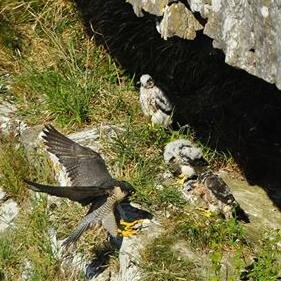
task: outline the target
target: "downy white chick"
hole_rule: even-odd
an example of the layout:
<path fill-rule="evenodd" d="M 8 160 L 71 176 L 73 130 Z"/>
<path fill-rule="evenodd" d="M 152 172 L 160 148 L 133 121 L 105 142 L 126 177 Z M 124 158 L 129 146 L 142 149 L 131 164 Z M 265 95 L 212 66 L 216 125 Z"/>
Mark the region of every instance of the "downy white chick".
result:
<path fill-rule="evenodd" d="M 150 117 L 152 124 L 158 124 L 164 127 L 167 127 L 172 124 L 172 113 L 173 107 L 167 96 L 165 94 L 159 87 L 157 87 L 154 81 L 150 75 L 145 74 L 141 76 L 140 81 L 141 86 L 140 89 L 140 102 L 142 110 L 145 116 Z"/>

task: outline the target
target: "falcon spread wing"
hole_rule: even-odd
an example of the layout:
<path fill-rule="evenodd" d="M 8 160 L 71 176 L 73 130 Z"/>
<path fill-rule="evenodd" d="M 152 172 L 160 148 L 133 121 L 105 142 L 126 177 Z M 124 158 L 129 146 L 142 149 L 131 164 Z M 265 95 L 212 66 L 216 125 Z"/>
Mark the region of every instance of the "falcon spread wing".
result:
<path fill-rule="evenodd" d="M 113 186 L 117 181 L 112 178 L 108 171 L 104 161 L 100 154 L 89 148 L 82 146 L 63 135 L 59 132 L 51 125 L 47 125 L 43 131 L 44 135 L 42 136 L 45 142 L 48 151 L 56 156 L 61 164 L 66 168 L 66 171 L 71 180 L 72 185 L 67 187 L 61 186 L 55 187 L 36 183 L 26 180 L 25 181 L 33 191 L 47 193 L 59 197 L 64 197 L 74 201 L 76 201 L 84 205 L 90 204 L 94 201 L 98 203 L 103 202 L 113 188 Z"/>
<path fill-rule="evenodd" d="M 91 149 L 87 147 L 82 146 L 75 142 L 71 140 L 59 132 L 51 125 L 47 125 L 43 131 L 44 135 L 43 136 L 48 151 L 53 154 L 58 158 L 60 163 L 66 168 L 66 171 L 72 183 L 72 186 L 84 186 L 82 187 L 91 186 L 108 186 L 114 183 L 114 180 L 109 173 L 104 161 L 100 154 Z"/>

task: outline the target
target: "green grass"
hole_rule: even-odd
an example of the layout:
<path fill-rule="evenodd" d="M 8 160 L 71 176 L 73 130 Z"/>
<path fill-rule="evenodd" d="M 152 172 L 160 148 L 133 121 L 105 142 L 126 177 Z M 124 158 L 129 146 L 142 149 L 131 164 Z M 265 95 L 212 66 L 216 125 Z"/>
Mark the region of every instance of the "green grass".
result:
<path fill-rule="evenodd" d="M 2 136 L 0 139 L 0 159 L 1 157 L 0 166 L 1 175 L 0 180 L 0 185 L 7 193 L 18 201 L 23 201 L 28 195 L 28 190 L 24 186 L 23 179 L 27 178 L 38 179 L 40 178 L 41 181 L 46 181 L 53 182 L 53 173 L 50 168 L 50 163 L 47 159 L 45 154 L 41 153 L 36 154 L 36 158 L 31 155 L 28 156 L 24 148 L 20 143 L 17 137 L 11 135 L 9 136 Z M 30 164 L 30 159 L 33 159 L 32 166 Z"/>
<path fill-rule="evenodd" d="M 281 235 L 280 230 L 276 232 L 271 231 L 267 234 L 268 236 L 263 240 L 259 242 L 259 250 L 257 251 L 256 260 L 253 264 L 253 269 L 249 272 L 248 276 L 255 280 L 263 281 L 270 280 L 268 281 L 278 280 L 278 276 L 280 279 L 280 272 L 281 262 L 280 258 L 281 250 L 279 245 L 278 247 L 278 243 L 280 243 Z"/>
<path fill-rule="evenodd" d="M 186 259 L 180 257 L 176 252 L 172 250 L 171 245 L 175 244 L 175 238 L 171 235 L 164 235 L 158 238 L 157 238 L 150 244 L 146 248 L 142 255 L 142 260 L 146 262 L 141 262 L 141 267 L 144 273 L 144 281 L 155 281 L 186 280 L 186 278 L 190 278 L 187 280 L 204 280 L 197 271 L 197 265 L 193 262 Z"/>
<path fill-rule="evenodd" d="M 181 195 L 176 186 L 167 186 L 159 176 L 166 168 L 163 159 L 162 154 L 165 144 L 174 138 L 174 135 L 169 131 L 163 128 L 157 127 L 152 127 L 147 124 L 140 123 L 137 119 L 133 120 L 130 117 L 125 126 L 126 130 L 117 136 L 109 146 L 113 154 L 112 159 L 118 173 L 116 176 L 132 183 L 136 190 L 136 192 L 133 197 L 133 200 L 151 209 L 158 209 L 170 204 L 179 205 L 183 204 L 183 200 Z"/>
<path fill-rule="evenodd" d="M 0 263 L 1 280 L 17 280 L 20 276 L 26 262 L 30 262 L 32 265 L 31 276 L 31 280 L 46 280 L 46 278 L 51 278 L 55 280 L 60 280 L 56 278 L 63 275 L 58 271 L 60 263 L 53 255 L 47 233 L 47 229 L 49 228 L 49 220 L 48 215 L 46 212 L 46 199 L 33 202 L 31 206 L 27 204 L 21 205 L 32 211 L 27 211 L 21 210 L 21 214 L 17 220 L 17 229 L 9 230 L 1 234 Z"/>
<path fill-rule="evenodd" d="M 277 244 L 281 237 L 279 232 L 271 232 L 267 233 L 268 238 L 261 241 L 252 241 L 248 240 L 242 225 L 234 219 L 225 221 L 216 216 L 207 217 L 202 213 L 192 210 L 193 216 L 188 208 L 183 211 L 174 213 L 169 219 L 164 220 L 165 230 L 159 237 L 147 245 L 142 254 L 142 259 L 141 266 L 146 277 L 145 280 L 153 280 L 157 281 L 168 280 L 184 280 L 185 276 L 189 276 L 190 280 L 208 280 L 212 281 L 229 280 L 240 280 L 241 272 L 250 265 L 252 265 L 247 275 L 252 280 L 264 281 L 267 280 L 277 280 L 280 275 L 280 248 Z M 180 249 L 175 248 L 176 243 L 180 243 Z M 228 260 L 227 271 L 223 265 Z M 257 258 L 256 262 L 252 263 L 252 258 Z"/>

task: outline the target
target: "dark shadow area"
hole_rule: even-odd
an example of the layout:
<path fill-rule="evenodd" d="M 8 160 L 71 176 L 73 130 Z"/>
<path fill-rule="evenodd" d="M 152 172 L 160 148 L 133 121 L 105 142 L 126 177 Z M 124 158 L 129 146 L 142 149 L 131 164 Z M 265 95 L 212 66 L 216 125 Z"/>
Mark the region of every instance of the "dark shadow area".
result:
<path fill-rule="evenodd" d="M 95 255 L 96 257 L 90 263 L 86 265 L 86 270 L 85 275 L 86 279 L 90 279 L 98 277 L 102 272 L 108 268 L 110 256 L 114 254 L 114 249 L 108 245 L 103 249 L 102 249 L 99 251 L 95 251 Z"/>
<path fill-rule="evenodd" d="M 76 0 L 77 5 L 85 24 L 88 33 L 98 41 L 106 45 L 111 54 L 126 71 L 138 79 L 141 74 L 148 73 L 157 81 L 167 89 L 169 96 L 176 106 L 175 117 L 180 125 L 189 124 L 195 131 L 198 139 L 204 144 L 221 152 L 230 152 L 251 184 L 258 184 L 266 190 L 269 196 L 280 209 L 281 203 L 277 197 L 281 183 L 281 127 L 279 123 L 281 119 L 281 92 L 274 86 L 243 71 L 231 67 L 224 63 L 224 56 L 222 52 L 212 47 L 212 40 L 200 33 L 194 41 L 189 41 L 174 37 L 166 41 L 161 39 L 155 27 L 156 17 L 147 14 L 142 18 L 138 18 L 134 15 L 132 7 L 123 0 L 102 1 L 98 0 Z"/>
<path fill-rule="evenodd" d="M 102 272 L 108 268 L 111 256 L 118 253 L 122 245 L 123 240 L 122 236 L 113 237 L 109 235 L 108 242 L 105 247 L 100 249 L 99 251 L 95 250 L 95 257 L 86 267 L 86 271 L 85 275 L 86 279 L 90 279 L 98 277 Z M 130 204 L 129 200 L 125 200 L 119 204 L 122 210 L 122 216 L 116 209 L 115 214 L 118 222 L 122 219 L 127 222 L 133 222 L 138 220 L 147 219 L 152 219 L 153 215 L 149 212 L 145 210 L 138 208 Z M 120 225 L 119 224 L 119 229 L 125 228 Z M 139 229 L 140 226 L 136 225 L 136 229 Z"/>

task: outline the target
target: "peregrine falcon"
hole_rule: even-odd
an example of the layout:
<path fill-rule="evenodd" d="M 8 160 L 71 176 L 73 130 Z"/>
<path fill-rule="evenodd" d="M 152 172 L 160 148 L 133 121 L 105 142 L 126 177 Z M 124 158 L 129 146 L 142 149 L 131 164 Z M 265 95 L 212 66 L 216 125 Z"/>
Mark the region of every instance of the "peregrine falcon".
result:
<path fill-rule="evenodd" d="M 126 182 L 115 180 L 110 174 L 101 155 L 90 148 L 82 146 L 68 138 L 59 132 L 51 125 L 47 125 L 43 131 L 43 138 L 48 151 L 56 156 L 61 164 L 65 167 L 67 173 L 71 181 L 71 186 L 59 186 L 55 187 L 36 183 L 26 180 L 29 189 L 37 192 L 41 192 L 58 197 L 64 197 L 80 203 L 84 206 L 90 204 L 90 208 L 88 213 L 81 221 L 77 227 L 68 238 L 64 241 L 63 245 L 67 245 L 79 239 L 83 232 L 88 229 L 90 225 L 101 223 L 104 228 L 109 232 L 112 237 L 117 237 L 118 231 L 115 213 L 117 210 L 122 218 L 122 210 L 119 203 L 129 196 L 133 192 L 133 188 Z M 129 223 L 125 229 L 127 234 L 129 234 Z"/>
<path fill-rule="evenodd" d="M 166 164 L 168 164 L 170 169 L 173 174 L 177 176 L 181 179 L 181 183 L 183 183 L 187 180 L 199 174 L 206 169 L 208 165 L 207 161 L 203 157 L 201 149 L 196 146 L 188 140 L 184 139 L 179 139 L 169 143 L 165 146 L 164 153 L 164 160 Z"/>
<path fill-rule="evenodd" d="M 199 197 L 203 199 L 207 206 L 209 210 L 222 215 L 226 219 L 230 218 L 234 216 L 243 221 L 249 222 L 248 216 L 240 206 L 238 202 L 235 199 L 228 186 L 219 176 L 215 174 L 211 171 L 207 171 L 199 175 L 197 180 L 191 180 L 187 182 L 184 187 L 184 191 L 185 195 L 191 195 Z"/>
<path fill-rule="evenodd" d="M 173 107 L 167 96 L 165 94 L 160 88 L 156 86 L 154 81 L 150 75 L 146 74 L 141 76 L 140 81 L 141 86 L 140 89 L 140 102 L 142 110 L 145 116 L 150 117 L 152 124 L 158 124 L 168 128 L 172 123 L 172 113 Z"/>

